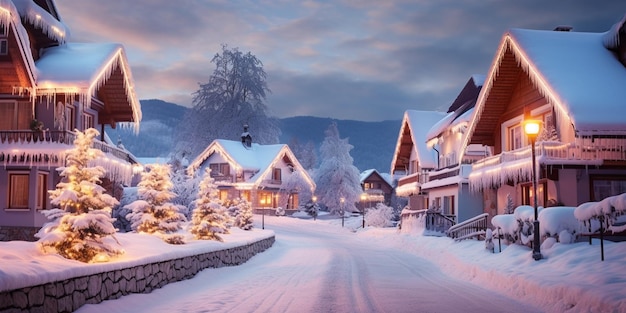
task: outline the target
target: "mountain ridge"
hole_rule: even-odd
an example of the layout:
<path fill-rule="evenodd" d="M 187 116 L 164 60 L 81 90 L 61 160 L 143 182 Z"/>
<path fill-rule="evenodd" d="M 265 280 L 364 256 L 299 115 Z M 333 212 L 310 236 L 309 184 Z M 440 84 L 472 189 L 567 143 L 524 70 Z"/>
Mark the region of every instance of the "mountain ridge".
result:
<path fill-rule="evenodd" d="M 341 138 L 348 138 L 348 142 L 354 147 L 350 153 L 354 160 L 354 165 L 361 171 L 375 169 L 381 172 L 388 172 L 395 147 L 401 123 L 401 120 L 388 120 L 377 122 L 337 119 L 307 116 L 293 116 L 295 117 L 279 118 L 279 126 L 282 133 L 279 139 L 280 143 L 288 144 L 294 137 L 302 144 L 312 141 L 318 149 L 325 136 L 324 132 L 332 121 L 336 121 Z M 157 99 L 140 100 L 142 107 L 142 120 L 139 133 L 135 135 L 131 129 L 105 127 L 106 132 L 113 141 L 120 140 L 126 148 L 137 157 L 167 157 L 170 153 L 173 146 L 172 134 L 177 127 L 188 108 L 172 103 Z"/>

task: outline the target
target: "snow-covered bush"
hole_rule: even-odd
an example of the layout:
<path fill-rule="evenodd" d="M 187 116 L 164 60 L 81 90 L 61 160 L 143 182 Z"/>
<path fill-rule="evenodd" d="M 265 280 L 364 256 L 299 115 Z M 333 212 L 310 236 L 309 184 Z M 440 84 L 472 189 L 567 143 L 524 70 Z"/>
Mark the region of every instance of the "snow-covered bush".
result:
<path fill-rule="evenodd" d="M 370 209 L 366 212 L 365 217 L 366 224 L 369 226 L 378 227 L 387 227 L 392 226 L 393 214 L 393 209 L 390 207 L 382 203 L 377 203 L 375 209 Z"/>
<path fill-rule="evenodd" d="M 120 232 L 128 232 L 132 231 L 131 223 L 126 217 L 131 211 L 127 208 L 125 206 L 139 199 L 138 196 L 138 187 L 125 187 L 121 198 L 119 201 L 119 205 L 113 208 L 111 216 L 115 219 L 114 225 L 118 230 Z"/>
<path fill-rule="evenodd" d="M 523 205 L 517 207 L 514 212 L 515 219 L 516 219 L 519 225 L 519 239 L 521 244 L 530 246 L 534 238 L 534 226 L 533 224 L 535 219 L 534 214 L 534 207 L 527 205 Z M 540 212 L 543 208 L 539 206 L 538 211 Z"/>
<path fill-rule="evenodd" d="M 518 242 L 519 238 L 520 223 L 516 219 L 514 214 L 504 214 L 500 215 L 497 215 L 492 218 L 491 222 L 495 229 L 495 232 L 504 239 L 507 244 L 513 244 Z"/>
<path fill-rule="evenodd" d="M 319 214 L 319 207 L 317 203 L 312 201 L 308 201 L 310 202 L 305 203 L 303 207 L 303 211 L 307 213 L 307 214 L 315 219 Z"/>
<path fill-rule="evenodd" d="M 135 231 L 142 233 L 155 234 L 160 236 L 164 241 L 174 244 L 180 244 L 184 243 L 182 236 L 174 234 L 182 228 L 182 223 L 186 221 L 185 215 L 183 213 L 185 208 L 170 201 L 177 196 L 171 190 L 173 185 L 170 176 L 170 166 L 162 164 L 151 164 L 146 166 L 148 171 L 143 173 L 138 188 L 138 199 L 124 207 L 132 211 L 125 216 L 131 223 L 131 228 Z"/>
<path fill-rule="evenodd" d="M 277 207 L 275 211 L 275 215 L 278 216 L 284 216 L 285 214 L 285 209 L 282 207 Z"/>
<path fill-rule="evenodd" d="M 485 238 L 485 248 L 493 253 L 495 248 L 493 240 L 493 233 L 491 229 L 487 229 L 486 231 Z"/>
<path fill-rule="evenodd" d="M 540 212 L 538 217 L 540 224 L 540 232 L 541 238 L 548 237 L 552 237 L 558 240 L 559 242 L 563 242 L 561 235 L 566 232 L 570 235 L 565 240 L 569 244 L 572 240 L 575 240 L 579 233 L 581 233 L 582 224 L 574 216 L 575 207 L 550 207 L 544 209 Z"/>
<path fill-rule="evenodd" d="M 102 151 L 91 148 L 93 141 L 100 133 L 91 127 L 83 133 L 77 130 L 73 148 L 67 153 L 67 165 L 58 169 L 62 178 L 54 190 L 49 191 L 51 202 L 54 208 L 41 212 L 51 220 L 36 235 L 39 239 L 39 244 L 44 252 L 49 248 L 55 249 L 57 253 L 66 258 L 86 262 L 99 262 L 108 260 L 110 256 L 118 255 L 123 253 L 123 249 L 115 247 L 115 243 L 119 244 L 114 236 L 116 232 L 111 215 L 111 209 L 119 203 L 116 199 L 105 193 L 105 189 L 98 184 L 105 173 L 104 167 L 98 166 L 89 167 L 90 163 L 103 155 Z"/>
<path fill-rule="evenodd" d="M 219 234 L 228 234 L 229 232 L 227 224 L 230 219 L 227 211 L 219 197 L 218 189 L 211 174 L 211 169 L 207 167 L 199 186 L 198 198 L 195 202 L 195 208 L 192 213 L 191 232 L 197 239 L 224 241 Z"/>
<path fill-rule="evenodd" d="M 579 221 L 583 222 L 587 232 L 594 233 L 601 229 L 616 232 L 626 231 L 626 224 L 619 226 L 614 226 L 615 223 L 626 214 L 626 193 L 619 195 L 608 197 L 599 202 L 590 202 L 581 204 L 575 209 L 574 214 Z"/>

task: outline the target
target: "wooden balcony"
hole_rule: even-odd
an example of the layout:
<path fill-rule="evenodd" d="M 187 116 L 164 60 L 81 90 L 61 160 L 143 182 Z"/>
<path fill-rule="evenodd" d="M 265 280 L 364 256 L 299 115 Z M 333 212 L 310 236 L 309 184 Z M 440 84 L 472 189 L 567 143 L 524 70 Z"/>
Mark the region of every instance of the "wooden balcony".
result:
<path fill-rule="evenodd" d="M 17 131 L 14 130 L 10 131 L 0 131 L 0 150 L 8 149 L 8 147 L 27 150 L 31 155 L 40 149 L 42 153 L 54 149 L 58 150 L 60 145 L 67 145 L 66 149 L 71 149 L 76 136 L 75 132 L 65 131 L 42 131 L 40 132 L 28 130 Z M 129 163 L 135 163 L 128 152 L 117 147 L 108 144 L 102 141 L 94 141 L 92 147 L 112 156 L 122 161 Z"/>

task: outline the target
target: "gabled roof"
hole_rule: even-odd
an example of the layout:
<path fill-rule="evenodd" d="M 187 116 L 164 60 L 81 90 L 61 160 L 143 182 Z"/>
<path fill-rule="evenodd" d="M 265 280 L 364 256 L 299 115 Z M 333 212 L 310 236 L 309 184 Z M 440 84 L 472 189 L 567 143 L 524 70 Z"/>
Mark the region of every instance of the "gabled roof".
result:
<path fill-rule="evenodd" d="M 390 188 L 392 188 L 392 184 L 390 175 L 386 173 L 380 173 L 375 169 L 369 169 L 360 173 L 360 183 L 362 184 L 369 178 L 373 175 L 376 175 L 386 183 L 388 184 Z"/>
<path fill-rule="evenodd" d="M 239 141 L 217 139 L 212 142 L 204 151 L 189 164 L 188 171 L 193 173 L 202 167 L 204 163 L 209 157 L 215 153 L 221 154 L 228 162 L 231 167 L 236 171 L 250 172 L 255 173 L 245 182 L 258 187 L 262 182 L 270 173 L 274 164 L 284 158 L 294 166 L 294 168 L 300 171 L 313 189 L 316 185 L 286 144 L 262 145 L 253 142 L 251 147 L 246 147 Z"/>
<path fill-rule="evenodd" d="M 33 0 L 12 0 L 21 18 L 29 24 L 38 29 L 41 29 L 42 33 L 46 35 L 51 39 L 61 44 L 65 43 L 69 35 L 69 28 L 61 21 L 55 5 L 52 1 L 38 1 L 40 4 Z M 0 7 L 3 7 L 1 3 L 0 1 Z M 1 1 L 6 3 L 6 0 Z"/>
<path fill-rule="evenodd" d="M 626 111 L 624 103 L 626 96 L 626 69 L 614 53 L 605 47 L 606 33 L 593 33 L 512 29 L 504 34 L 476 105 L 476 110 L 464 146 L 491 138 L 499 117 L 505 110 L 501 101 L 509 102 L 506 96 L 511 94 L 510 88 L 516 84 L 520 73 L 524 72 L 539 92 L 554 106 L 557 117 L 563 121 L 569 121 L 578 135 L 626 135 L 626 120 L 622 117 Z"/>
<path fill-rule="evenodd" d="M 444 112 L 430 111 L 407 110 L 404 115 L 398 138 L 394 155 L 391 165 L 391 174 L 398 170 L 403 170 L 407 167 L 412 151 L 415 151 L 421 168 L 437 168 L 436 152 L 428 148 L 426 144 L 426 136 L 431 127 L 446 115 Z"/>

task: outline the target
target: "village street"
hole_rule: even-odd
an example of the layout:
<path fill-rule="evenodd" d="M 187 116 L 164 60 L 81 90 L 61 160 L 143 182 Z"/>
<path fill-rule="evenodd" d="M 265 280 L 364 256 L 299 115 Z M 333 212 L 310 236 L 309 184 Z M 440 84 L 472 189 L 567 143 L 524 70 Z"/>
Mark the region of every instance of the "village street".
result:
<path fill-rule="evenodd" d="M 83 306 L 78 312 L 311 312 L 526 312 L 537 312 L 536 308 L 478 286 L 446 276 L 433 263 L 409 253 L 371 242 L 352 234 L 349 228 L 325 223 L 295 223 L 296 219 L 273 217 L 265 218 L 265 227 L 276 232 L 276 242 L 272 248 L 254 257 L 247 263 L 234 267 L 204 270 L 192 279 L 168 285 L 149 294 L 135 294 L 99 304 Z M 260 221 L 256 218 L 256 226 L 260 227 Z"/>

